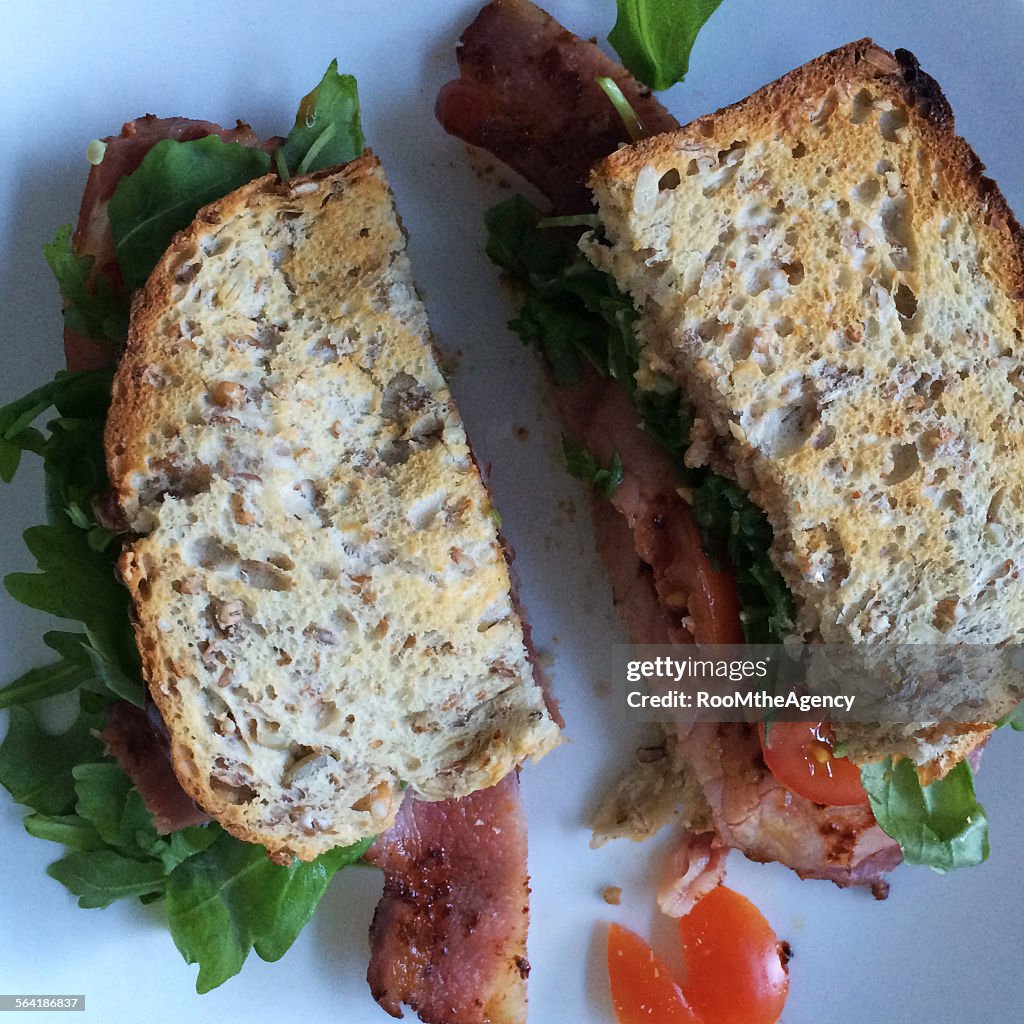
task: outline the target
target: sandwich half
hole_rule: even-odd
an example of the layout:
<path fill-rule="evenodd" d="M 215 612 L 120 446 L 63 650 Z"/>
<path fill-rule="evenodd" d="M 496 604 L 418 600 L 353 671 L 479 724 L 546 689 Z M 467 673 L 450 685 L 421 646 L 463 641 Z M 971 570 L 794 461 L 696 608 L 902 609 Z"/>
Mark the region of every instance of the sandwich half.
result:
<path fill-rule="evenodd" d="M 227 830 L 289 863 L 388 829 L 403 799 L 454 799 L 495 784 L 529 757 L 540 757 L 560 740 L 533 674 L 495 516 L 431 343 L 423 306 L 416 295 L 391 194 L 378 161 L 368 153 L 343 167 L 281 182 L 276 175 L 257 179 L 202 210 L 165 253 L 134 302 L 126 351 L 118 366 L 105 437 L 111 483 L 132 539 L 121 558 L 121 573 L 132 594 L 138 644 L 151 695 L 169 729 L 173 766 L 185 790 Z"/>
<path fill-rule="evenodd" d="M 825 55 L 730 107 L 682 127 L 590 42 L 576 38 L 525 0 L 493 0 L 466 30 L 458 51 L 461 75 L 438 96 L 437 115 L 448 131 L 503 156 L 521 142 L 512 164 L 551 201 L 556 222 L 520 198 L 490 212 L 488 254 L 523 288 L 524 306 L 513 328 L 542 351 L 551 369 L 570 469 L 595 483 L 596 536 L 626 628 L 636 643 L 820 642 L 987 645 L 1016 644 L 1024 621 L 1024 596 L 1018 583 L 1022 507 L 1014 481 L 1021 463 L 1021 234 L 1011 212 L 968 145 L 956 135 L 948 103 L 911 54 L 861 40 Z M 595 839 L 648 834 L 680 812 L 690 831 L 662 906 L 683 914 L 691 882 L 721 872 L 721 845 L 787 864 L 803 875 L 886 890 L 883 875 L 904 858 L 944 869 L 985 859 L 989 845 L 968 762 L 995 726 L 994 716 L 982 721 L 838 726 L 806 749 L 853 781 L 841 794 L 790 788 L 770 767 L 766 741 L 750 724 L 726 723 L 672 727 L 657 760 L 649 754 L 601 811 Z M 631 145 L 625 126 L 558 117 L 582 96 L 599 101 L 598 75 L 612 78 L 653 136 Z M 598 210 L 550 183 L 556 161 L 563 182 L 588 181 Z M 928 809 L 944 802 L 951 813 L 940 822 Z M 566 138 L 559 161 L 552 135 Z"/>
<path fill-rule="evenodd" d="M 794 597 L 794 635 L 815 642 L 992 645 L 1020 642 L 1024 632 L 1024 591 L 1018 578 L 1024 504 L 1016 479 L 1024 462 L 1022 235 L 1007 204 L 969 146 L 954 133 L 952 112 L 938 87 L 907 51 L 887 52 L 865 39 L 815 59 L 732 107 L 607 157 L 590 177 L 605 235 L 586 250 L 637 306 L 640 380 L 668 379 L 679 385 L 695 413 L 684 465 L 709 468 L 741 486 L 772 527 L 771 559 Z M 893 735 L 896 728 L 858 733 L 847 750 L 862 760 L 899 753 L 915 760 L 929 779 L 942 775 L 988 735 L 990 723 Z"/>
<path fill-rule="evenodd" d="M 43 636 L 59 659 L 0 689 L 0 708 L 12 709 L 0 756 L 0 783 L 31 810 L 25 829 L 66 847 L 48 870 L 89 908 L 127 896 L 163 901 L 171 936 L 186 961 L 199 964 L 197 991 L 207 992 L 240 971 L 250 950 L 275 961 L 289 948 L 338 870 L 360 859 L 383 869 L 384 889 L 371 929 L 368 980 L 374 997 L 394 1017 L 408 1004 L 427 1022 L 522 1024 L 526 1011 L 528 884 L 525 816 L 519 796 L 518 767 L 560 743 L 558 715 L 539 682 L 498 522 L 444 377 L 406 256 L 405 238 L 381 164 L 364 145 L 355 80 L 332 66 L 302 103 L 289 136 L 261 141 L 249 127 L 147 115 L 89 146 L 91 166 L 76 230 L 65 226 L 44 250 L 65 302 L 66 372 L 0 411 L 0 478 L 11 480 L 24 450 L 45 460 L 49 521 L 25 534 L 41 571 L 6 577 L 12 596 L 77 626 Z M 70 694 L 80 711 L 67 731 L 53 737 L 35 723 L 35 701 Z M 57 414 L 44 434 L 30 425 L 51 407 Z"/>

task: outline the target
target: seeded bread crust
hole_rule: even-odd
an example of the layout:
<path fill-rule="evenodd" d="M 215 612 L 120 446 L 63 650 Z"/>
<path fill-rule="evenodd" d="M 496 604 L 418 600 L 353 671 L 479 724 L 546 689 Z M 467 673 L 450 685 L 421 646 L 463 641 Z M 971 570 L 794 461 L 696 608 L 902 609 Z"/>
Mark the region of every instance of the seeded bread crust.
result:
<path fill-rule="evenodd" d="M 111 481 L 136 539 L 126 546 L 119 566 L 134 600 L 136 634 L 149 689 L 170 731 L 173 766 L 185 790 L 232 834 L 263 845 L 277 861 L 305 860 L 389 828 L 406 787 L 420 799 L 450 799 L 493 785 L 529 757 L 538 758 L 561 741 L 532 673 L 494 515 L 450 393 L 437 365 L 422 305 L 415 292 L 392 197 L 378 160 L 369 153 L 346 166 L 281 183 L 274 175 L 258 179 L 206 208 L 174 242 L 133 304 L 128 346 L 116 375 L 105 440 Z"/>
<path fill-rule="evenodd" d="M 771 557 L 796 597 L 798 635 L 828 642 L 1002 644 L 1024 640 L 1024 590 L 1018 577 L 1024 557 L 1024 241 L 1020 227 L 977 156 L 955 132 L 951 107 L 908 51 L 887 52 L 865 38 L 813 60 L 733 106 L 614 154 L 596 167 L 591 179 L 608 240 L 588 245 L 591 259 L 612 274 L 641 310 L 642 384 L 661 374 L 679 382 L 695 404 L 697 418 L 687 460 L 737 480 L 767 514 L 775 534 Z M 856 760 L 903 753 L 920 763 L 926 780 L 947 770 L 987 737 L 991 727 L 979 724 L 946 729 L 849 729 L 844 736 Z"/>

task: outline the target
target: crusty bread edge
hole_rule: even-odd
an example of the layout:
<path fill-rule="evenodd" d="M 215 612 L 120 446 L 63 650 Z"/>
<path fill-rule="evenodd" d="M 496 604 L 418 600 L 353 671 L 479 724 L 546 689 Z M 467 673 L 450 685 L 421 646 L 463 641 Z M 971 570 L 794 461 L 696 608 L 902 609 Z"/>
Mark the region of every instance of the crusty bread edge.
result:
<path fill-rule="evenodd" d="M 1024 299 L 1024 231 L 996 183 L 984 175 L 985 165 L 965 140 L 956 134 L 953 112 L 937 81 L 921 69 L 916 56 L 907 49 L 898 49 L 892 54 L 866 37 L 830 51 L 794 69 L 749 96 L 696 119 L 674 131 L 649 137 L 609 155 L 593 167 L 587 184 L 597 193 L 608 183 L 632 180 L 673 139 L 693 139 L 698 142 L 714 134 L 714 122 L 736 114 L 766 122 L 776 117 L 785 118 L 801 94 L 816 89 L 824 92 L 867 65 L 872 76 L 901 91 L 904 101 L 930 125 L 937 148 L 946 152 L 959 173 L 960 179 L 976 213 L 987 226 L 1008 231 L 1011 243 L 1006 254 L 1012 257 L 1010 270 L 1017 281 L 1016 293 Z"/>

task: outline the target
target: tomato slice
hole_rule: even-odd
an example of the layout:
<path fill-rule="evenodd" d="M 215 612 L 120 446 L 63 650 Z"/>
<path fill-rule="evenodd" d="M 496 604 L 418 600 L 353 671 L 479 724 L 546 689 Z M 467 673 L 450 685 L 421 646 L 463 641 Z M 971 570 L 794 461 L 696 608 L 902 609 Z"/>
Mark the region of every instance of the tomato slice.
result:
<path fill-rule="evenodd" d="M 687 1005 L 668 968 L 654 953 L 646 942 L 635 933 L 616 924 L 610 924 L 608 934 L 607 957 L 612 1001 L 619 1024 L 702 1024 Z"/>
<path fill-rule="evenodd" d="M 772 722 L 766 737 L 764 725 L 758 725 L 764 759 L 775 778 L 789 790 L 818 804 L 837 806 L 867 805 L 868 798 L 862 784 L 859 768 L 847 758 L 834 755 L 834 734 L 827 722 Z"/>
<path fill-rule="evenodd" d="M 787 997 L 789 980 L 777 937 L 758 909 L 742 895 L 724 886 L 719 886 L 699 901 L 691 912 L 680 919 L 679 926 L 686 972 L 685 981 L 681 988 L 686 1001 L 703 1024 L 774 1024 L 781 1013 Z"/>

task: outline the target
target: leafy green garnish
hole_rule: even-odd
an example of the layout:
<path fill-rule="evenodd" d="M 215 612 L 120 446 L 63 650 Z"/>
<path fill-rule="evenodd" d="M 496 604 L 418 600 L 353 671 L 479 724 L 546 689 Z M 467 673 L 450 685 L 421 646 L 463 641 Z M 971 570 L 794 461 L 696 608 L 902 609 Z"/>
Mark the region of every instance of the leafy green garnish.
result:
<path fill-rule="evenodd" d="M 167 914 L 172 936 L 186 962 L 201 964 L 196 986 L 198 992 L 205 993 L 240 971 L 251 947 L 265 961 L 276 961 L 286 952 L 312 914 L 335 872 L 359 859 L 373 840 L 365 840 L 350 847 L 333 849 L 311 863 L 298 863 L 284 867 L 271 863 L 261 848 L 234 841 L 225 833 L 205 852 L 186 861 L 171 875 L 167 889 Z"/>
<path fill-rule="evenodd" d="M 943 873 L 955 868 L 976 865 L 989 856 L 988 824 L 983 809 L 976 799 L 972 771 L 969 763 L 964 759 L 945 776 L 925 786 L 921 785 L 914 762 L 904 758 L 894 762 L 890 759 L 861 767 L 861 776 L 875 818 L 882 830 L 898 842 L 908 863 L 923 864 Z"/>
<path fill-rule="evenodd" d="M 0 410 L 0 453 L 6 448 L 15 454 L 8 462 L 13 477 L 22 451 L 32 451 L 44 458 L 50 524 L 29 528 L 23 537 L 41 572 L 9 574 L 3 581 L 8 592 L 22 604 L 82 623 L 86 632 L 77 634 L 51 632 L 43 639 L 62 657 L 59 661 L 27 673 L 0 692 L 0 708 L 22 703 L 84 686 L 111 699 L 127 699 L 141 706 L 143 702 L 140 665 L 128 615 L 130 600 L 127 590 L 114 578 L 118 547 L 108 543 L 113 535 L 97 520 L 92 501 L 108 487 L 101 439 L 109 401 L 112 370 L 99 370 L 80 374 L 60 372 L 51 383 Z M 49 422 L 46 436 L 31 424 L 51 407 L 60 415 Z"/>
<path fill-rule="evenodd" d="M 583 445 L 568 437 L 563 436 L 563 452 L 568 470 L 574 477 L 593 484 L 606 498 L 610 498 L 622 481 L 622 464 L 618 452 L 614 453 L 608 467 L 601 467 L 592 453 Z"/>
<path fill-rule="evenodd" d="M 174 941 L 188 962 L 201 966 L 196 990 L 204 993 L 239 972 L 251 946 L 266 961 L 281 958 L 309 919 L 335 872 L 361 858 L 373 839 L 325 853 L 315 861 L 280 867 L 269 862 L 262 847 L 240 842 L 214 824 L 188 827 L 165 836 L 159 835 L 136 788 L 94 735 L 105 723 L 102 715 L 83 712 L 67 732 L 53 736 L 41 730 L 27 708 L 12 708 L 8 733 L 0 747 L 0 782 L 17 801 L 34 809 L 23 821 L 29 834 L 63 844 L 69 851 L 47 869 L 49 874 L 76 895 L 82 908 L 104 907 L 121 898 L 138 897 L 146 903 L 166 895 L 168 924 Z"/>
<path fill-rule="evenodd" d="M 303 174 L 334 165 L 347 163 L 363 153 L 365 146 L 360 120 L 360 109 L 356 79 L 350 75 L 339 74 L 337 60 L 333 60 L 318 86 L 301 100 L 294 125 L 280 151 L 284 164 L 292 173 Z"/>
<path fill-rule="evenodd" d="M 90 280 L 94 258 L 74 255 L 71 248 L 72 228 L 69 223 L 60 228 L 52 242 L 43 247 L 44 256 L 57 281 L 65 303 L 64 320 L 67 327 L 80 334 L 92 338 L 105 338 L 116 343 L 123 343 L 127 332 L 128 310 L 123 297 L 119 296 L 106 278 L 98 275 L 94 282 Z"/>
<path fill-rule="evenodd" d="M 607 96 L 618 114 L 632 141 L 636 142 L 645 137 L 646 132 L 636 112 L 616 82 L 611 77 L 601 76 L 596 79 L 597 83 Z"/>
<path fill-rule="evenodd" d="M 0 785 L 7 789 L 15 800 L 46 816 L 65 815 L 73 813 L 76 798 L 73 771 L 75 765 L 96 760 L 102 754 L 102 743 L 92 735 L 96 729 L 102 728 L 102 716 L 82 714 L 68 731 L 56 737 L 40 730 L 28 709 L 16 707 L 11 709 L 7 734 L 0 748 Z"/>
<path fill-rule="evenodd" d="M 1024 702 L 1021 702 L 1010 712 L 998 721 L 997 726 L 1001 727 L 1008 724 L 1013 731 L 1024 731 Z"/>
<path fill-rule="evenodd" d="M 582 358 L 590 362 L 601 372 L 622 380 L 632 392 L 637 361 L 636 344 L 632 327 L 636 317 L 630 300 L 617 289 L 611 278 L 594 268 L 577 249 L 578 232 L 541 227 L 542 214 L 521 196 L 517 196 L 487 211 L 488 257 L 526 287 L 525 301 L 518 317 L 509 324 L 526 343 L 539 346 L 559 385 L 574 384 L 580 377 Z"/>
<path fill-rule="evenodd" d="M 78 661 L 62 658 L 61 660 L 47 665 L 31 669 L 0 690 L 0 709 L 23 705 L 32 702 L 70 692 L 93 679 L 94 674 L 89 666 Z"/>
<path fill-rule="evenodd" d="M 736 484 L 712 473 L 707 473 L 702 481 L 693 491 L 693 512 L 712 557 L 733 567 L 742 610 L 741 621 L 747 643 L 780 643 L 793 629 L 793 600 L 786 583 L 771 562 L 768 552 L 773 540 L 773 533 L 765 515 Z"/>
<path fill-rule="evenodd" d="M 162 895 L 166 885 L 166 874 L 160 860 L 139 861 L 108 848 L 96 850 L 71 852 L 49 866 L 46 872 L 79 898 L 78 905 L 85 910 L 105 907 L 119 899 L 133 897 L 143 898 Z"/>
<path fill-rule="evenodd" d="M 191 141 L 162 140 L 150 149 L 137 170 L 120 181 L 108 205 L 108 213 L 118 262 L 126 287 L 130 290 L 141 286 L 166 250 L 173 236 L 191 223 L 199 209 L 270 170 L 270 157 L 265 151 L 237 143 L 224 143 L 216 134 Z"/>
<path fill-rule="evenodd" d="M 720 4 L 722 0 L 617 0 L 617 20 L 607 39 L 624 64 L 637 79 L 656 91 L 663 90 L 682 80 L 688 70 L 690 53 L 700 30 Z"/>
<path fill-rule="evenodd" d="M 61 486 L 58 497 L 69 507 L 95 490 L 95 483 L 103 473 L 102 433 L 112 377 L 111 370 L 103 370 L 90 373 L 75 374 L 62 371 L 50 382 L 0 409 L 0 479 L 8 483 L 16 474 L 22 451 L 35 452 L 48 462 Z M 56 428 L 49 440 L 30 425 L 49 408 L 55 408 L 63 417 L 55 422 Z"/>

